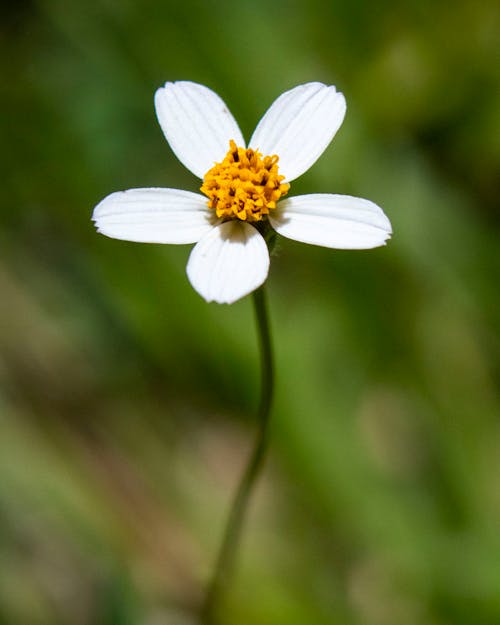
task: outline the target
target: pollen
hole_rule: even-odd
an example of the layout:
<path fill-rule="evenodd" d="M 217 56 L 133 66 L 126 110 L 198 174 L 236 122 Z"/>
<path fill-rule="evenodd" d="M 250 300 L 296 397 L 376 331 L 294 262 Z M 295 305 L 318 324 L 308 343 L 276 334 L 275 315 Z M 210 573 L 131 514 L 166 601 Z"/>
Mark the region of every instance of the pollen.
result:
<path fill-rule="evenodd" d="M 278 155 L 264 156 L 256 150 L 239 147 L 231 139 L 229 150 L 223 160 L 215 165 L 206 173 L 200 190 L 209 198 L 208 203 L 209 208 L 214 210 L 218 218 L 227 220 L 234 219 L 250 222 L 262 221 L 276 206 L 276 202 L 288 192 L 290 185 L 281 181 L 286 177 L 278 173 Z"/>

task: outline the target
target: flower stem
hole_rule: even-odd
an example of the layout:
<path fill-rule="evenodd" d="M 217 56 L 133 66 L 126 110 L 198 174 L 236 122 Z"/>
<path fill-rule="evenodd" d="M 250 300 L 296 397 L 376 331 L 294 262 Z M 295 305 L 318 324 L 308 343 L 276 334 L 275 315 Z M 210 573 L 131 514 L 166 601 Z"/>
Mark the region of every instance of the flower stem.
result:
<path fill-rule="evenodd" d="M 263 286 L 253 293 L 254 310 L 259 338 L 261 369 L 261 393 L 257 416 L 258 422 L 258 430 L 253 449 L 239 484 L 230 512 L 213 574 L 202 609 L 201 615 L 204 625 L 214 625 L 218 624 L 217 611 L 221 597 L 232 574 L 234 567 L 236 553 L 249 500 L 257 478 L 262 468 L 268 443 L 270 412 L 273 394 L 274 380 L 273 360 L 271 335 L 267 308 L 266 293 Z"/>

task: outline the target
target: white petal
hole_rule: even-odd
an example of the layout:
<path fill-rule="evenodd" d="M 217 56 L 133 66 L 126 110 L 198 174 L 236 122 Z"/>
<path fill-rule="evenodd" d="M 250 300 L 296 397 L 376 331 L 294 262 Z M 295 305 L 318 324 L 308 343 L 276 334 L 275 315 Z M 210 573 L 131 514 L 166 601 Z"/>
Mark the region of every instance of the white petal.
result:
<path fill-rule="evenodd" d="M 229 149 L 229 142 L 232 138 L 242 148 L 245 144 L 239 127 L 223 101 L 216 93 L 204 86 L 193 82 L 182 81 L 173 83 L 169 82 L 155 92 L 155 106 L 158 119 L 165 136 L 177 158 L 195 175 L 202 179 L 215 162 L 221 162 Z"/>
<path fill-rule="evenodd" d="M 266 243 L 260 233 L 250 224 L 234 220 L 223 223 L 215 227 L 199 241 L 192 251 L 187 266 L 188 277 L 194 289 L 208 302 L 214 301 L 218 303 L 232 303 L 258 288 L 266 279 L 269 268 L 269 255 Z"/>
<path fill-rule="evenodd" d="M 335 87 L 316 82 L 312 82 L 297 87 L 282 94 L 271 106 L 259 123 L 249 143 L 249 147 L 260 150 L 264 155 L 279 155 L 279 172 L 284 175 L 287 181 L 293 180 L 310 168 L 328 146 L 343 121 L 346 109 L 345 99 L 342 93 L 336 91 Z"/>
<path fill-rule="evenodd" d="M 206 200 L 202 195 L 181 190 L 157 188 L 144 188 L 113 193 L 105 198 L 96 206 L 92 217 L 99 232 L 109 237 L 137 242 L 182 244 L 196 242 L 213 227 L 213 216 L 207 207 Z"/>
<path fill-rule="evenodd" d="M 270 217 L 271 224 L 278 233 L 288 238 L 311 244 L 340 249 L 368 249 L 383 245 L 392 233 L 390 221 L 379 206 L 368 200 L 344 195 L 320 194 L 313 194 L 293 197 L 280 202 L 275 212 Z"/>

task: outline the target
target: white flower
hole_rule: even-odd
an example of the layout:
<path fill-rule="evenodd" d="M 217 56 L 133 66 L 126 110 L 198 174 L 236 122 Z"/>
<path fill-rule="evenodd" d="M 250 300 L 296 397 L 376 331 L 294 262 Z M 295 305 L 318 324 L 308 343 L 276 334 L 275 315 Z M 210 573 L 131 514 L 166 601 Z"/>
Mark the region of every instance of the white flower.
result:
<path fill-rule="evenodd" d="M 194 289 L 209 302 L 232 303 L 256 289 L 266 280 L 269 268 L 269 253 L 263 234 L 271 227 L 285 237 L 312 244 L 341 249 L 366 249 L 383 245 L 392 232 L 390 222 L 381 209 L 370 201 L 349 196 L 326 194 L 302 195 L 277 201 L 289 191 L 289 183 L 306 171 L 325 150 L 342 123 L 346 108 L 344 96 L 331 86 L 316 82 L 304 84 L 282 94 L 272 105 L 260 121 L 247 147 L 237 123 L 220 97 L 205 86 L 190 82 L 175 82 L 158 89 L 155 95 L 155 106 L 160 125 L 174 153 L 189 170 L 204 181 L 201 190 L 206 195 L 180 190 L 156 188 L 134 189 L 110 194 L 96 206 L 93 216 L 98 231 L 113 238 L 139 242 L 179 244 L 195 243 L 187 265 L 187 274 Z"/>

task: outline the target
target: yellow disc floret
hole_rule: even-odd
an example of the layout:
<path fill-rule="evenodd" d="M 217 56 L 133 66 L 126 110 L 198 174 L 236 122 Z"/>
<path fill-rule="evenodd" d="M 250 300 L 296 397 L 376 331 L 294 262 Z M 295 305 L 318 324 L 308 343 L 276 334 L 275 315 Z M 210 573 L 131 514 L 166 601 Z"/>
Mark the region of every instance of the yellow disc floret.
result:
<path fill-rule="evenodd" d="M 215 211 L 217 217 L 224 219 L 239 219 L 244 221 L 253 222 L 259 221 L 269 214 L 271 210 L 276 208 L 276 202 L 288 192 L 290 185 L 282 182 L 285 176 L 278 174 L 278 155 L 264 156 L 256 150 L 237 147 L 235 142 L 231 139 L 230 148 L 223 161 L 214 165 L 205 175 L 201 191 L 209 198 L 208 206 Z"/>

